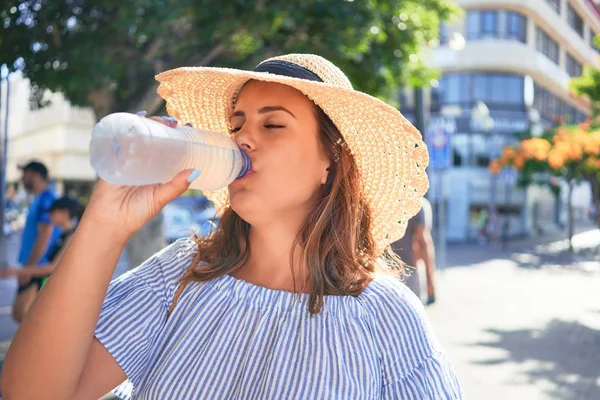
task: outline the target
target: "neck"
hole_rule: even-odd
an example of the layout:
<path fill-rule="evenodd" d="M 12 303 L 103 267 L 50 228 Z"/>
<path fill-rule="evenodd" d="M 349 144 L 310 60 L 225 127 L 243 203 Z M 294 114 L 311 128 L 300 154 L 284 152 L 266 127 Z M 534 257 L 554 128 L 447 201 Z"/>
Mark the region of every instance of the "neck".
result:
<path fill-rule="evenodd" d="M 48 184 L 47 182 L 41 182 L 37 184 L 36 184 L 33 189 L 33 194 L 36 195 L 40 194 L 42 192 L 47 189 L 49 185 Z"/>
<path fill-rule="evenodd" d="M 277 221 L 265 226 L 251 226 L 249 234 L 249 240 L 250 256 L 246 263 L 232 275 L 258 285 L 273 289 L 306 292 L 310 290 L 307 269 L 302 267 L 302 248 L 298 246 L 294 249 L 293 265 L 291 265 L 291 257 L 292 247 L 299 231 L 301 223 L 290 224 L 290 219 L 278 218 Z"/>

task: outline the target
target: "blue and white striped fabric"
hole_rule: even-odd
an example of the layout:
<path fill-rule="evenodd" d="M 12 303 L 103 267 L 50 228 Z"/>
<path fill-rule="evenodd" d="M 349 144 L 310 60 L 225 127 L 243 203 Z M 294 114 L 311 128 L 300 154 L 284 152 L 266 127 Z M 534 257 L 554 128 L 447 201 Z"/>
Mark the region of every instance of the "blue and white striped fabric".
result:
<path fill-rule="evenodd" d="M 114 391 L 124 399 L 426 399 L 462 399 L 463 395 L 454 371 L 430 329 L 423 307 L 418 300 L 402 283 L 391 277 L 377 277 L 358 297 L 326 296 L 322 313 L 311 317 L 308 311 L 307 296 L 260 287 L 227 275 L 209 282 L 188 284 L 172 315 L 167 319 L 167 312 L 177 286 L 177 280 L 190 264 L 197 250 L 193 240 L 183 239 L 164 249 L 135 270 L 131 271 L 112 282 L 107 293 L 95 335 L 125 371 L 129 380 Z"/>

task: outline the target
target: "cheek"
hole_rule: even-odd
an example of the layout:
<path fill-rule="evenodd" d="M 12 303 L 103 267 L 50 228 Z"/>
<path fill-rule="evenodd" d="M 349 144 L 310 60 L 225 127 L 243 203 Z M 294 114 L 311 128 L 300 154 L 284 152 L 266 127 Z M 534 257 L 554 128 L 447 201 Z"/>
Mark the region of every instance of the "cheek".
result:
<path fill-rule="evenodd" d="M 274 153 L 273 157 L 270 161 L 270 170 L 267 176 L 269 185 L 278 190 L 279 196 L 293 198 L 301 201 L 308 200 L 320 186 L 322 163 L 318 156 L 313 149 L 299 149 L 298 147 Z"/>

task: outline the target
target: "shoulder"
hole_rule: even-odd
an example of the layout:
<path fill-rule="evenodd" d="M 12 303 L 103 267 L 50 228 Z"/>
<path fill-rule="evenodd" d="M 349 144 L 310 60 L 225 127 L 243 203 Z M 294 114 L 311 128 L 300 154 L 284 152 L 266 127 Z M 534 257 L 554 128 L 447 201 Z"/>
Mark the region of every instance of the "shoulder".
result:
<path fill-rule="evenodd" d="M 426 360 L 440 353 L 441 349 L 433 333 L 423 306 L 420 301 L 400 279 L 392 276 L 381 275 L 374 279 L 364 293 L 363 301 L 367 309 L 376 346 L 379 351 L 385 373 L 386 380 L 391 380 L 395 377 L 402 376 L 418 367 Z"/>
<path fill-rule="evenodd" d="M 178 240 L 156 253 L 143 264 L 132 271 L 142 277 L 148 277 L 148 275 L 155 276 L 157 272 L 160 272 L 160 277 L 167 281 L 171 281 L 180 277 L 191 264 L 198 251 L 198 247 L 192 237 L 184 238 Z M 158 269 L 148 268 L 149 265 Z"/>
<path fill-rule="evenodd" d="M 37 201 L 40 207 L 44 210 L 48 210 L 52 205 L 56 198 L 56 195 L 50 190 L 46 190 L 42 192 L 37 196 Z"/>
<path fill-rule="evenodd" d="M 53 191 L 48 189 L 49 190 L 45 190 L 38 195 L 40 201 L 53 201 L 56 199 L 56 195 Z"/>
<path fill-rule="evenodd" d="M 120 282 L 126 282 L 137 281 L 153 291 L 163 299 L 166 303 L 170 303 L 170 299 L 178 286 L 179 280 L 191 265 L 198 252 L 198 247 L 195 241 L 191 237 L 177 240 L 177 241 L 161 250 L 152 256 L 137 268 L 133 269 L 122 275 L 112 283 L 118 287 Z"/>
<path fill-rule="evenodd" d="M 407 286 L 397 277 L 386 274 L 379 274 L 373 280 L 366 290 L 363 297 L 366 304 L 381 323 L 389 321 L 396 325 L 403 321 L 406 325 L 394 326 L 395 328 L 400 327 L 404 329 L 408 329 L 416 325 L 420 326 L 426 324 L 427 320 L 425 312 L 421 302 Z"/>

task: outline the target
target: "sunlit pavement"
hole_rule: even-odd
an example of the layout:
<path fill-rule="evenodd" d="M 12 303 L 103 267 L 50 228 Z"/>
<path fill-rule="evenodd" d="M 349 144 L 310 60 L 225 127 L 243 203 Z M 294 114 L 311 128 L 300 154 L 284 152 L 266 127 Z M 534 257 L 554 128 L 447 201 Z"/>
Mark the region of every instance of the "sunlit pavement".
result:
<path fill-rule="evenodd" d="M 597 230 L 576 235 L 574 242 L 578 254 L 571 256 L 565 251 L 566 243 L 560 240 L 506 253 L 494 249 L 472 247 L 471 254 L 475 261 L 468 264 L 467 247 L 449 249 L 448 258 L 462 258 L 461 263 L 438 273 L 438 302 L 427 309 L 434 329 L 456 368 L 468 399 L 502 400 L 509 399 L 554 399 L 575 400 L 600 399 L 600 262 L 597 254 L 600 236 Z"/>

